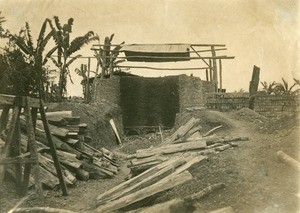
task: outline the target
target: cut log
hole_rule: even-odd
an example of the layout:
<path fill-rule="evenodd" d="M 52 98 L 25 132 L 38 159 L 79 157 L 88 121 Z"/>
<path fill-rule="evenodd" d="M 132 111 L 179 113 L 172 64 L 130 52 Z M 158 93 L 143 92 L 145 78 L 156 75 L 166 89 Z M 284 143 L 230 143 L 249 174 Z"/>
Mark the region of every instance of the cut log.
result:
<path fill-rule="evenodd" d="M 286 154 L 282 151 L 281 150 L 277 152 L 277 156 L 280 161 L 286 164 L 299 171 L 300 171 L 300 163 L 293 158 Z"/>
<path fill-rule="evenodd" d="M 74 154 L 58 150 L 57 149 L 57 154 L 59 158 L 59 160 L 62 164 L 67 166 L 76 169 L 80 168 L 82 164 L 82 162 L 76 158 L 76 154 Z"/>
<path fill-rule="evenodd" d="M 48 123 L 51 134 L 56 136 L 64 138 L 67 137 L 69 130 L 65 129 L 66 128 L 58 127 L 54 126 L 54 125 L 49 124 Z M 44 132 L 44 128 L 43 123 L 41 120 L 37 120 L 36 123 L 36 128 Z"/>
<path fill-rule="evenodd" d="M 46 112 L 46 117 L 49 119 L 53 117 L 57 118 L 58 117 L 62 118 L 65 117 L 72 117 L 72 111 L 56 111 L 54 112 Z M 38 114 L 38 117 L 40 117 L 40 114 Z"/>
<path fill-rule="evenodd" d="M 176 131 L 169 137 L 165 140 L 163 144 L 166 144 L 171 143 L 178 139 L 179 139 L 184 136 L 187 132 L 199 122 L 199 119 L 195 119 L 193 116 L 186 124 L 181 127 Z"/>
<path fill-rule="evenodd" d="M 177 144 L 171 144 L 160 147 L 154 148 L 145 149 L 137 150 L 136 152 L 137 158 L 141 158 L 148 157 L 155 155 L 165 154 L 169 154 L 173 153 L 186 151 L 191 150 L 202 149 L 206 147 L 206 142 L 204 141 L 195 141 L 197 142 L 192 142 L 181 144 L 183 143 Z"/>
<path fill-rule="evenodd" d="M 129 167 L 133 176 L 135 176 L 147 170 L 148 169 L 161 163 L 162 162 L 157 160 L 155 161 L 154 161 L 143 164 Z"/>
<path fill-rule="evenodd" d="M 65 151 L 78 155 L 80 155 L 80 152 L 76 150 L 70 146 L 66 143 L 57 138 L 58 137 L 52 136 L 53 143 L 55 144 L 56 148 L 61 150 Z M 36 139 L 37 140 L 47 146 L 48 146 L 48 142 L 45 133 L 37 129 L 36 129 L 35 133 Z"/>
<path fill-rule="evenodd" d="M 184 200 L 195 200 L 200 199 L 215 191 L 225 187 L 225 184 L 223 183 L 216 183 L 218 184 L 214 184 L 209 186 L 205 188 L 199 192 L 195 193 L 184 198 Z"/>
<path fill-rule="evenodd" d="M 175 162 L 183 159 L 184 158 L 179 158 L 177 159 L 173 158 L 156 166 L 149 169 L 135 177 L 126 181 L 107 191 L 97 197 L 97 202 L 101 203 L 103 199 L 113 196 L 113 195 L 118 193 L 123 190 L 134 185 L 151 176 L 158 172 L 159 170 Z"/>
<path fill-rule="evenodd" d="M 186 170 L 192 166 L 197 163 L 204 162 L 208 161 L 207 160 L 207 157 L 205 156 L 200 155 L 200 156 L 193 157 L 192 159 L 187 161 L 188 162 L 182 165 L 183 166 L 178 167 L 174 173 L 177 173 L 178 174 Z"/>
<path fill-rule="evenodd" d="M 95 210 L 98 212 L 111 212 L 127 206 L 131 204 L 144 199 L 151 196 L 163 191 L 165 191 L 179 185 L 184 183 L 192 179 L 193 178 L 191 174 L 187 171 L 184 172 L 179 174 L 172 174 L 166 177 L 152 185 L 148 187 L 128 195 L 121 198 L 105 204 L 100 206 Z"/>
<path fill-rule="evenodd" d="M 40 170 L 40 176 L 42 184 L 52 189 L 58 185 L 59 185 L 59 181 L 57 177 L 50 172 L 44 168 L 40 166 L 39 168 Z M 30 182 L 33 183 L 34 181 L 32 177 L 30 177 Z"/>
<path fill-rule="evenodd" d="M 91 179 L 98 179 L 109 178 L 113 177 L 113 173 L 97 166 L 93 164 L 90 164 L 86 162 L 83 162 L 82 165 L 83 169 L 88 172 L 89 172 L 89 175 Z"/>
<path fill-rule="evenodd" d="M 109 198 L 110 199 L 106 199 L 105 202 L 110 202 L 117 199 L 147 187 L 153 184 L 166 177 L 175 171 L 175 167 L 176 168 L 186 162 L 182 159 L 174 162 L 171 164 L 163 168 L 159 171 L 153 175 L 146 178 L 140 182 L 130 187 L 125 188 L 125 189 L 114 196 Z"/>
<path fill-rule="evenodd" d="M 128 165 L 129 167 L 134 166 L 135 166 L 151 162 L 155 161 L 159 161 L 162 162 L 167 160 L 169 158 L 167 157 L 157 155 L 155 156 L 154 156 L 143 158 L 130 160 Z"/>
<path fill-rule="evenodd" d="M 76 169 L 76 178 L 80 180 L 87 181 L 89 178 L 89 172 L 86 171 L 80 168 L 78 169 Z"/>
<path fill-rule="evenodd" d="M 216 127 L 208 131 L 208 132 L 203 135 L 203 137 L 206 137 L 210 135 L 214 132 L 222 127 L 222 125 L 220 125 Z"/>
<path fill-rule="evenodd" d="M 223 138 L 215 139 L 210 139 L 206 141 L 207 145 L 210 145 L 216 143 L 226 143 L 236 141 L 247 141 L 250 139 L 247 137 L 227 137 Z"/>
<path fill-rule="evenodd" d="M 67 125 L 79 125 L 80 123 L 80 116 L 76 116 L 72 117 L 73 116 L 65 117 L 64 115 L 64 119 L 66 120 Z"/>
<path fill-rule="evenodd" d="M 217 151 L 223 151 L 231 147 L 231 145 L 229 144 L 224 144 L 226 145 L 219 146 L 214 149 Z"/>
<path fill-rule="evenodd" d="M 54 208 L 46 207 L 31 207 L 29 208 L 17 208 L 12 211 L 9 211 L 9 213 L 26 213 L 24 212 L 33 213 L 75 213 L 75 212 L 67 210 Z"/>
<path fill-rule="evenodd" d="M 66 122 L 64 118 L 60 117 L 57 117 L 53 116 L 51 117 L 47 117 L 47 119 L 49 123 L 49 124 L 54 125 L 60 127 L 66 126 Z"/>
<path fill-rule="evenodd" d="M 192 136 L 192 138 L 198 136 L 198 137 L 202 137 L 200 133 L 199 132 L 200 129 L 202 129 L 202 126 L 200 125 L 196 125 L 198 126 L 195 126 L 191 129 L 182 137 L 175 141 L 173 142 L 175 143 L 179 143 L 186 140 L 187 138 L 191 138 Z"/>

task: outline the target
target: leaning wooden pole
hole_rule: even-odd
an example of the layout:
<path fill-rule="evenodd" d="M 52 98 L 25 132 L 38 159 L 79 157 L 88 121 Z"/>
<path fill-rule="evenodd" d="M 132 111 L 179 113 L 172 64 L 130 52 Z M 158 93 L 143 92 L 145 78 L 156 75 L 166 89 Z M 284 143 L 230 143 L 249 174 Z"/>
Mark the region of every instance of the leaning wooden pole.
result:
<path fill-rule="evenodd" d="M 50 147 L 51 153 L 53 159 L 57 174 L 62 190 L 64 196 L 67 196 L 68 194 L 65 182 L 63 176 L 62 171 L 58 157 L 56 150 L 56 148 L 53 142 L 51 134 L 48 123 L 44 109 L 44 106 L 42 100 L 40 100 L 40 112 L 43 123 L 44 128 L 46 135 L 49 147 Z"/>
<path fill-rule="evenodd" d="M 257 93 L 259 82 L 260 68 L 254 65 L 252 74 L 252 78 L 250 82 L 249 90 L 250 96 L 249 104 L 249 108 L 253 110 L 254 108 L 254 103 L 255 99 L 254 95 Z"/>

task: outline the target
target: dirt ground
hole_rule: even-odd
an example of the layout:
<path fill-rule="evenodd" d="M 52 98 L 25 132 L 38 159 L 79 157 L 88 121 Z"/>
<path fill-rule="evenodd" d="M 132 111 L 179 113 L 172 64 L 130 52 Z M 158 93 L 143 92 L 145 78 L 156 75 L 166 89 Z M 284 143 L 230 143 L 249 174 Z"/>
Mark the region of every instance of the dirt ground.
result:
<path fill-rule="evenodd" d="M 202 111 L 178 116 L 177 122 L 191 115 L 203 119 L 203 131 L 220 124 L 225 126 L 216 134 L 224 135 L 249 137 L 250 141 L 238 142 L 238 146 L 208 157 L 208 162 L 193 165 L 189 170 L 193 176 L 193 180 L 175 188 L 131 206 L 136 208 L 166 201 L 175 198 L 182 198 L 188 195 L 199 191 L 212 184 L 224 183 L 225 187 L 197 201 L 196 206 L 205 212 L 223 207 L 230 206 L 237 212 L 263 212 L 267 213 L 280 212 L 299 212 L 299 172 L 277 160 L 276 153 L 279 149 L 299 161 L 299 117 L 284 118 L 276 120 L 269 120 L 248 109 L 244 109 L 237 112 L 227 113 Z M 138 149 L 154 146 L 162 142 L 159 134 L 153 133 L 141 136 L 134 136 L 124 139 L 124 147 L 114 147 L 114 151 L 120 154 L 120 170 L 118 175 L 112 179 L 100 180 L 90 180 L 86 182 L 78 181 L 76 187 L 69 189 L 69 196 L 61 196 L 61 190 L 51 191 L 45 190 L 45 206 L 60 208 L 81 212 L 91 212 L 95 205 L 96 197 L 100 194 L 125 180 L 129 176 L 129 171 L 126 167 L 126 162 L 122 156 L 132 153 Z M 22 198 L 16 198 L 14 185 L 11 181 L 7 180 L 2 188 L 0 205 L 2 212 L 6 212 L 17 204 Z M 38 205 L 36 198 L 31 198 L 20 206 L 22 207 Z M 164 137 L 171 133 L 165 132 Z"/>

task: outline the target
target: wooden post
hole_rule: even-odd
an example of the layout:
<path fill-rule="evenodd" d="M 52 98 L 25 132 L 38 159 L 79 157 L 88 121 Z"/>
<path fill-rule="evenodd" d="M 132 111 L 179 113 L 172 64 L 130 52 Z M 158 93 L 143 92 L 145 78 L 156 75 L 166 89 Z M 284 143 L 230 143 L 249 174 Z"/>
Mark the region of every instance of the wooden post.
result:
<path fill-rule="evenodd" d="M 260 68 L 254 65 L 252 74 L 252 78 L 250 82 L 249 89 L 250 96 L 249 103 L 249 108 L 253 110 L 254 108 L 254 103 L 255 99 L 254 95 L 257 93 L 259 82 Z"/>
<path fill-rule="evenodd" d="M 219 74 L 220 88 L 220 92 L 222 92 L 222 61 L 223 60 L 219 59 Z"/>
<path fill-rule="evenodd" d="M 213 67 L 213 81 L 216 85 L 215 86 L 215 92 L 218 92 L 218 75 L 217 66 L 216 59 L 212 59 Z M 216 57 L 216 53 L 215 48 L 216 47 L 212 46 L 211 45 L 212 57 Z"/>
<path fill-rule="evenodd" d="M 2 132 L 6 127 L 8 119 L 10 107 L 9 105 L 5 105 L 3 108 L 3 109 L 0 119 L 0 135 Z"/>
<path fill-rule="evenodd" d="M 209 81 L 208 70 L 207 68 L 206 71 L 206 81 Z"/>
<path fill-rule="evenodd" d="M 50 147 L 51 153 L 54 163 L 59 181 L 60 181 L 60 185 L 62 189 L 64 197 L 68 195 L 66 186 L 64 180 L 60 164 L 57 154 L 55 145 L 54 145 L 50 131 L 48 123 L 44 109 L 44 106 L 42 100 L 40 100 L 40 112 L 43 123 L 44 128 L 46 135 L 49 147 Z"/>
<path fill-rule="evenodd" d="M 209 59 L 209 71 L 210 81 L 212 81 L 212 61 L 213 60 Z"/>
<path fill-rule="evenodd" d="M 20 117 L 18 117 L 17 120 L 14 134 L 13 138 L 14 142 L 13 157 L 15 156 L 19 156 L 21 153 L 21 141 L 20 122 Z M 17 164 L 19 163 L 15 164 L 16 183 L 16 191 L 18 195 L 21 195 L 22 193 L 22 169 L 21 164 Z"/>
<path fill-rule="evenodd" d="M 86 89 L 87 103 L 90 101 L 90 84 L 89 80 L 90 76 L 91 59 L 89 56 L 88 60 L 87 75 Z"/>
<path fill-rule="evenodd" d="M 13 110 L 13 114 L 12 119 L 11 126 L 9 129 L 8 135 L 6 141 L 5 147 L 4 148 L 4 152 L 1 154 L 0 159 L 2 159 L 6 158 L 10 156 L 10 152 L 11 146 L 13 142 L 15 130 L 18 118 L 20 114 L 20 107 L 16 106 L 15 106 Z M 0 165 L 0 186 L 2 185 L 4 177 L 5 171 L 5 167 L 4 165 Z"/>
<path fill-rule="evenodd" d="M 26 98 L 25 114 L 26 118 L 26 125 L 27 129 L 28 141 L 30 148 L 30 152 L 31 156 L 35 161 L 37 163 L 34 163 L 32 168 L 34 180 L 35 180 L 35 187 L 38 198 L 43 206 L 44 203 L 42 187 L 42 184 L 40 178 L 40 173 L 38 157 L 37 149 L 36 145 L 35 140 L 34 128 L 32 118 L 30 106 L 30 102 L 28 98 Z"/>

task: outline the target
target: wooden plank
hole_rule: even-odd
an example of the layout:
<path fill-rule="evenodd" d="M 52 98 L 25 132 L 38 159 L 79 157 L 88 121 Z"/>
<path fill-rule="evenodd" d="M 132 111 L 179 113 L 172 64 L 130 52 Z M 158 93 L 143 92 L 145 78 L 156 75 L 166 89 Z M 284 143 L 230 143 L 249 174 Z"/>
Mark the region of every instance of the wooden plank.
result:
<path fill-rule="evenodd" d="M 203 137 L 206 137 L 210 135 L 214 132 L 222 127 L 222 125 L 220 125 L 218 126 L 213 128 L 204 134 Z"/>
<path fill-rule="evenodd" d="M 107 202 L 111 202 L 109 201 L 115 200 L 122 197 L 139 190 L 141 190 L 159 181 L 164 178 L 173 173 L 178 166 L 180 166 L 186 162 L 187 161 L 183 160 L 179 159 L 181 160 L 175 161 L 171 164 L 163 168 L 159 171 L 153 175 L 148 177 L 144 179 L 138 183 L 130 187 L 128 187 L 114 196 L 109 198 L 110 199 L 105 201 Z"/>
<path fill-rule="evenodd" d="M 102 202 L 104 198 L 105 199 L 114 195 L 125 189 L 138 183 L 150 176 L 155 174 L 156 173 L 161 169 L 171 164 L 176 161 L 182 160 L 184 158 L 175 159 L 173 158 L 169 160 L 147 170 L 144 172 L 122 183 L 103 193 L 97 197 L 97 202 Z"/>
<path fill-rule="evenodd" d="M 3 108 L 3 110 L 1 114 L 0 121 L 0 135 L 4 129 L 5 130 L 8 120 L 9 114 L 10 106 L 6 105 Z"/>
<path fill-rule="evenodd" d="M 195 164 L 198 163 L 207 161 L 207 157 L 205 156 L 199 155 L 201 156 L 196 156 L 194 157 L 185 164 L 181 165 L 183 166 L 178 167 L 174 173 L 177 173 L 178 174 L 186 170 Z"/>
<path fill-rule="evenodd" d="M 9 213 L 22 213 L 26 212 L 37 213 L 75 213 L 75 212 L 68 210 L 55 208 L 45 207 L 29 207 L 25 208 L 17 208 L 12 210 L 14 211 L 9 211 Z"/>
<path fill-rule="evenodd" d="M 43 205 L 44 201 L 42 188 L 39 164 L 38 163 L 39 162 L 38 157 L 37 149 L 35 141 L 34 127 L 33 124 L 32 116 L 30 106 L 30 99 L 26 99 L 26 105 L 24 109 L 25 110 L 26 124 L 29 147 L 30 147 L 30 153 L 32 158 L 36 160 L 36 162 L 34 165 L 33 163 L 32 170 L 33 176 L 35 183 L 35 188 L 38 198 Z"/>
<path fill-rule="evenodd" d="M 213 71 L 213 81 L 216 85 L 215 92 L 218 92 L 218 72 L 216 60 L 216 53 L 214 49 L 216 48 L 213 46 L 211 47 L 212 53 L 212 55 L 213 59 L 212 57 Z"/>
<path fill-rule="evenodd" d="M 118 132 L 115 124 L 113 119 L 109 119 L 111 120 L 109 122 L 118 140 L 118 144 L 121 145 L 122 145 L 122 141 L 121 140 Z"/>
<path fill-rule="evenodd" d="M 61 127 L 57 127 L 53 125 L 47 123 L 51 134 L 56 136 L 64 138 L 68 136 L 69 130 Z M 40 130 L 45 132 L 44 126 L 44 122 L 39 120 L 37 120 L 36 124 L 36 128 L 38 128 Z"/>
<path fill-rule="evenodd" d="M 152 185 L 148 187 L 128 195 L 121 198 L 105 204 L 100 206 L 96 209 L 96 212 L 100 212 L 104 213 L 107 212 L 111 212 L 127 206 L 131 204 L 144 199 L 151 196 L 163 191 L 165 191 L 174 187 L 182 184 L 192 179 L 193 178 L 191 174 L 187 171 L 184 172 L 179 174 L 172 174 L 164 178 Z"/>
<path fill-rule="evenodd" d="M 136 151 L 137 157 L 138 158 L 149 157 L 154 155 L 165 154 L 170 154 L 178 152 L 188 151 L 191 150 L 202 149 L 206 147 L 206 142 L 204 141 L 197 141 L 195 142 L 184 143 L 176 144 L 172 144 L 154 148 L 144 149 L 138 150 Z"/>
<path fill-rule="evenodd" d="M 9 128 L 9 129 L 6 141 L 6 145 L 5 145 L 3 153 L 0 156 L 0 158 L 1 160 L 5 158 L 10 157 L 10 152 L 11 146 L 13 142 L 15 130 L 17 125 L 18 119 L 20 115 L 20 107 L 16 106 L 14 106 L 13 109 L 13 114 L 11 124 Z M 0 185 L 2 185 L 5 173 L 5 167 L 4 165 L 0 165 Z"/>

